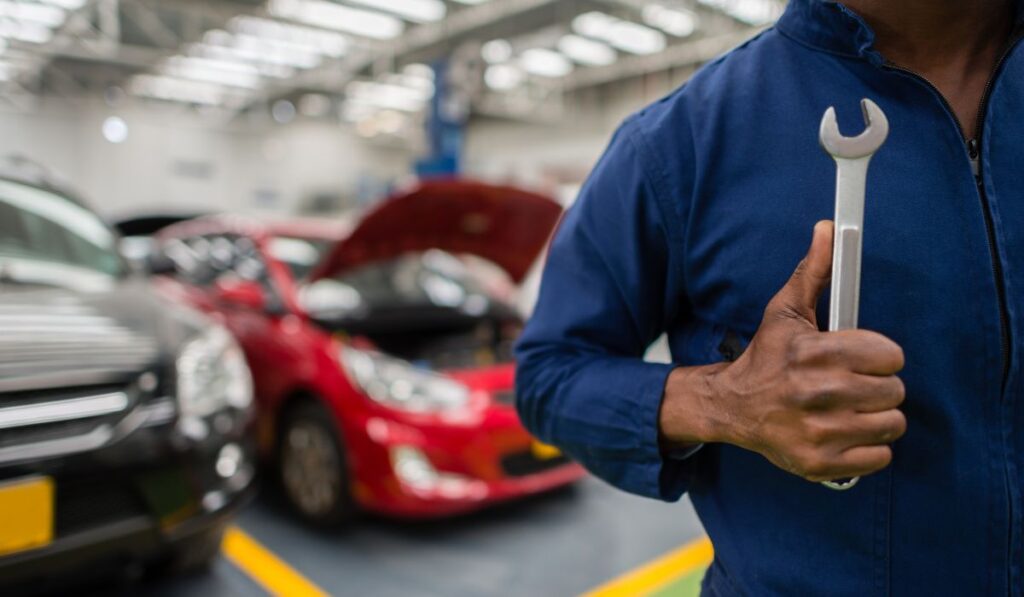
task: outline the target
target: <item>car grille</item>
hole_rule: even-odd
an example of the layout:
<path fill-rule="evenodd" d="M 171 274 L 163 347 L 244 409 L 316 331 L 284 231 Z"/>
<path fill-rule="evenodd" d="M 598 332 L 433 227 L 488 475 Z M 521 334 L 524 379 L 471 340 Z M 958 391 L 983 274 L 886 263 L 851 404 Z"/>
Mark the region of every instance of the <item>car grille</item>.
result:
<path fill-rule="evenodd" d="M 559 467 L 569 463 L 570 459 L 566 455 L 561 455 L 553 458 L 543 459 L 537 457 L 530 451 L 524 451 L 507 455 L 501 459 L 501 463 L 502 469 L 505 475 L 511 477 L 521 477 L 548 471 Z"/>
<path fill-rule="evenodd" d="M 148 516 L 149 512 L 143 499 L 132 487 L 117 483 L 114 479 L 58 481 L 56 485 L 55 516 L 55 532 L 58 537 L 66 536 L 74 533 L 140 516 Z"/>
<path fill-rule="evenodd" d="M 505 405 L 514 406 L 516 402 L 516 392 L 512 390 L 495 392 L 493 396 L 496 403 Z"/>
<path fill-rule="evenodd" d="M 116 427 L 131 411 L 139 399 L 139 392 L 134 384 L 109 384 L 105 385 L 4 393 L 0 394 L 0 463 L 63 455 L 98 448 L 112 438 Z"/>

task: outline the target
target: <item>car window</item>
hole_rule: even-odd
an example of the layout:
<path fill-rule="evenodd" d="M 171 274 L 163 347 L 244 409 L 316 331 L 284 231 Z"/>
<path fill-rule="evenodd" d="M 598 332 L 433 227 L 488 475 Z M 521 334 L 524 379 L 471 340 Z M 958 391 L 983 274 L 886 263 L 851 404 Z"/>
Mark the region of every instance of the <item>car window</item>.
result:
<path fill-rule="evenodd" d="M 123 263 L 116 250 L 116 237 L 97 215 L 67 198 L 50 191 L 12 181 L 0 180 L 0 258 L 21 258 L 54 262 L 86 268 L 114 276 L 123 273 Z"/>
<path fill-rule="evenodd" d="M 208 286 L 224 278 L 239 278 L 245 280 L 269 284 L 266 266 L 258 248 L 252 240 L 246 236 L 225 234 L 210 234 L 170 240 L 164 245 L 164 252 L 174 263 L 178 276 L 195 285 Z"/>

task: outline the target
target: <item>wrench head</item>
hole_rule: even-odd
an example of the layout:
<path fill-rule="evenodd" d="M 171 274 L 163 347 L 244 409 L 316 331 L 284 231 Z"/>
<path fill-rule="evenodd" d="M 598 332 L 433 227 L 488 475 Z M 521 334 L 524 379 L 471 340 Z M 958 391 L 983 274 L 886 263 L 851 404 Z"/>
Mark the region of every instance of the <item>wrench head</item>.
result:
<path fill-rule="evenodd" d="M 887 139 L 889 132 L 889 124 L 886 116 L 879 106 L 869 99 L 864 98 L 861 103 L 866 128 L 861 134 L 855 137 L 845 137 L 841 134 L 838 126 L 835 108 L 831 107 L 826 111 L 821 123 L 820 132 L 820 142 L 825 151 L 835 158 L 850 159 L 856 159 L 868 157 L 875 153 Z"/>

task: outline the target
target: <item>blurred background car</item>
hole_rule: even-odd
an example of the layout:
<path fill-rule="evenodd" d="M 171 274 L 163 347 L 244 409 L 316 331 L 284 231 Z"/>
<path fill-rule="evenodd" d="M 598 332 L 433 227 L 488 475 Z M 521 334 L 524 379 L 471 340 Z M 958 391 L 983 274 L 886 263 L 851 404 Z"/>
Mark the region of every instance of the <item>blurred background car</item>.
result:
<path fill-rule="evenodd" d="M 174 266 L 173 279 L 160 284 L 167 295 L 216 316 L 239 338 L 254 373 L 262 448 L 290 504 L 303 518 L 318 525 L 345 523 L 361 510 L 403 517 L 432 517 L 459 513 L 564 486 L 582 478 L 583 470 L 554 449 L 536 442 L 522 427 L 514 410 L 514 367 L 511 348 L 523 322 L 520 315 L 501 295 L 524 277 L 550 237 L 562 209 L 547 198 L 518 189 L 451 180 L 424 183 L 383 203 L 354 225 L 287 220 L 265 222 L 232 216 L 206 218 L 170 227 L 158 235 L 157 254 Z M 494 265 L 461 260 L 461 254 L 473 254 Z M 499 267 L 507 281 L 494 274 Z"/>
<path fill-rule="evenodd" d="M 159 232 L 165 228 L 175 224 L 197 218 L 208 214 L 200 212 L 155 212 L 142 212 L 131 215 L 113 219 L 110 223 L 120 236 L 119 250 L 121 254 L 140 270 L 144 270 L 148 267 L 147 263 L 152 251 L 153 237 Z"/>
<path fill-rule="evenodd" d="M 195 311 L 170 304 L 153 293 L 147 280 L 131 272 L 117 252 L 117 235 L 75 195 L 25 163 L 0 168 L 0 594 L 13 594 L 30 587 L 34 591 L 107 569 L 122 571 L 127 564 L 182 570 L 202 567 L 216 556 L 225 526 L 247 495 L 254 475 L 251 376 L 241 351 L 228 332 Z"/>

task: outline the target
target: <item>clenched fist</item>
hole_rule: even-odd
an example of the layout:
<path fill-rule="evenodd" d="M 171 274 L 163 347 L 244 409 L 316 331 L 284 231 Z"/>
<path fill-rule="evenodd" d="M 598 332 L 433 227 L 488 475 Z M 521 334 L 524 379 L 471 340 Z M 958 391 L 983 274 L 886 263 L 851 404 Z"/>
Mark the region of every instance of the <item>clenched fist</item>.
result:
<path fill-rule="evenodd" d="M 898 408 L 904 400 L 904 386 L 896 374 L 904 365 L 903 349 L 885 336 L 866 330 L 819 332 L 815 309 L 819 297 L 830 281 L 833 223 L 821 221 L 815 228 L 810 250 L 784 287 L 768 304 L 761 325 L 746 351 L 734 363 L 676 369 L 667 383 L 660 419 L 662 438 L 670 446 L 706 442 L 729 443 L 760 453 L 778 467 L 814 482 L 866 475 L 886 467 L 892 460 L 891 443 L 906 433 L 906 419 Z"/>

